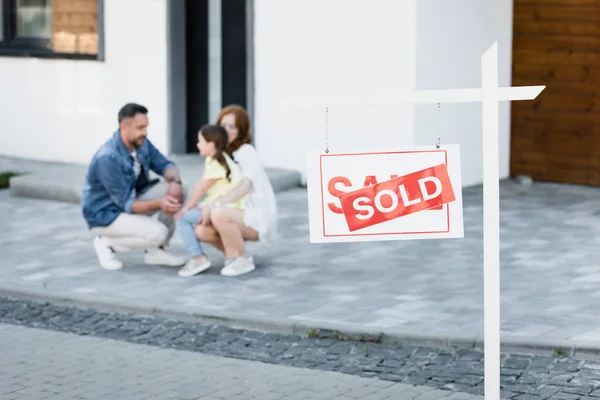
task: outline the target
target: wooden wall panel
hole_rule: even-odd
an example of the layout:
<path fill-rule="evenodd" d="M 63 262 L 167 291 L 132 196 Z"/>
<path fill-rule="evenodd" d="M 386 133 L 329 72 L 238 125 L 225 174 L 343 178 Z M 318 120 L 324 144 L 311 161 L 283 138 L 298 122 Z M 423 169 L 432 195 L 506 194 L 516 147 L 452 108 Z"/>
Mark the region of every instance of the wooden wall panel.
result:
<path fill-rule="evenodd" d="M 97 54 L 98 50 L 98 17 L 97 13 L 98 7 L 97 0 L 52 0 L 52 14 L 53 38 L 52 47 L 55 52 L 91 54 Z"/>
<path fill-rule="evenodd" d="M 513 102 L 511 118 L 511 176 L 525 174 L 539 180 L 595 185 L 600 185 L 600 0 L 514 0 L 513 55 L 513 86 L 544 84 L 548 86 L 535 101 Z"/>

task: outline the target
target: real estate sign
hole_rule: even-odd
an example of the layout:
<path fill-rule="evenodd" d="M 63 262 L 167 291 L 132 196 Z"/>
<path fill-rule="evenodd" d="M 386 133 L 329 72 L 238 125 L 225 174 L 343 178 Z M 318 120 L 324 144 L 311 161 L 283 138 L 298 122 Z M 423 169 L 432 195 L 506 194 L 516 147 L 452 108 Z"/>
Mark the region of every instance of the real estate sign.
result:
<path fill-rule="evenodd" d="M 311 243 L 332 242 L 458 238 L 464 237 L 463 220 L 461 173 L 459 145 L 439 147 L 413 147 L 390 152 L 333 154 L 312 153 L 307 156 L 307 175 L 310 231 Z"/>

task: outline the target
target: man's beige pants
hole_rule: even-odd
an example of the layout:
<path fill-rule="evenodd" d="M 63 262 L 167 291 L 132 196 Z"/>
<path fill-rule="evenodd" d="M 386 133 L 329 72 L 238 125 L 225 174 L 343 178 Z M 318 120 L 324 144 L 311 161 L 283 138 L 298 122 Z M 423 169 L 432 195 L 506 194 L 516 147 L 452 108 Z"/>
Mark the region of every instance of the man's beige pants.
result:
<path fill-rule="evenodd" d="M 136 214 L 122 213 L 108 227 L 95 227 L 91 230 L 94 234 L 105 237 L 109 245 L 117 252 L 123 252 L 138 249 L 149 249 L 167 245 L 172 237 L 175 230 L 175 222 L 173 218 L 173 214 L 166 214 L 160 211 L 149 214 Z M 136 199 L 141 200 L 153 200 L 161 198 L 167 194 L 168 188 L 168 182 L 162 180 L 149 189 Z M 186 192 L 186 184 L 182 185 L 184 196 Z M 158 218 L 154 218 L 154 214 L 158 214 Z"/>

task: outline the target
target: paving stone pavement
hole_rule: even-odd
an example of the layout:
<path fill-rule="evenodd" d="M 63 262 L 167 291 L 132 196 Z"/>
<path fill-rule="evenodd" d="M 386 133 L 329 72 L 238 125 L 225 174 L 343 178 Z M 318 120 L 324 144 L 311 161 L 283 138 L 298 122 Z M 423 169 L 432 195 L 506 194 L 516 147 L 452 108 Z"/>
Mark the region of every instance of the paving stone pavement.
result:
<path fill-rule="evenodd" d="M 190 384 L 194 391 L 198 388 L 194 382 L 201 381 L 204 389 L 203 371 L 215 372 L 209 357 L 188 355 L 193 352 L 223 357 L 323 371 L 331 371 L 368 378 L 364 385 L 393 390 L 408 386 L 391 386 L 393 382 L 425 387 L 408 391 L 421 393 L 420 399 L 461 398 L 483 394 L 483 352 L 468 349 L 419 347 L 397 344 L 387 345 L 327 339 L 310 339 L 292 335 L 265 333 L 154 317 L 150 318 L 120 313 L 104 313 L 93 310 L 0 298 L 0 387 L 23 393 L 38 390 L 38 384 L 52 391 L 63 390 L 82 394 L 80 385 L 89 389 L 86 379 L 96 383 L 95 389 L 119 376 L 110 386 L 119 392 L 99 394 L 116 397 L 133 395 L 138 391 L 153 391 L 156 378 L 161 391 Z M 566 357 L 551 357 L 522 354 L 502 354 L 501 383 L 501 398 L 518 400 L 547 399 L 590 400 L 600 398 L 600 361 L 583 361 Z M 113 343 L 109 349 L 94 345 L 94 341 L 74 336 L 50 335 L 50 340 L 28 330 L 2 324 L 66 332 L 182 351 L 181 366 L 172 367 L 158 351 L 147 348 L 143 351 L 153 356 L 129 357 L 131 346 L 102 340 L 102 344 Z M 412 398 L 384 391 L 372 392 L 351 392 L 359 380 L 340 378 L 347 393 L 312 387 L 307 390 L 320 392 L 320 399 L 351 399 L 365 395 L 364 399 L 397 399 Z M 245 373 L 244 363 L 228 362 L 236 371 L 222 371 L 228 380 L 232 374 L 261 388 L 277 386 L 267 366 L 249 363 L 251 371 L 265 371 Z M 198 361 L 200 372 L 191 367 L 195 380 L 185 379 L 190 368 L 185 361 L 190 359 Z M 301 387 L 294 387 L 293 399 L 312 399 Z M 292 376 L 332 377 L 314 372 L 292 372 Z M 126 371 L 115 361 L 109 361 L 114 355 L 127 364 Z M 14 353 L 25 354 L 26 360 L 15 362 Z M 61 366 L 46 365 L 49 359 Z M 93 343 L 82 350 L 80 343 Z M 23 382 L 35 387 L 25 390 Z M 154 362 L 162 366 L 156 372 Z M 199 392 L 187 393 L 193 398 Z M 138 387 L 132 393 L 129 386 Z M 80 386 L 72 387 L 75 381 Z"/>
<path fill-rule="evenodd" d="M 218 357 L 191 352 L 159 348 L 106 339 L 87 337 L 11 325 L 0 324 L 0 396 L 3 400 L 24 399 L 108 399 L 112 400 L 175 399 L 284 400 L 375 400 L 392 399 L 405 400 L 414 399 L 421 400 L 450 399 L 462 400 L 479 399 L 484 397 L 420 386 L 415 386 L 336 373 Z"/>
<path fill-rule="evenodd" d="M 463 190 L 465 239 L 331 244 L 310 245 L 308 238 L 307 198 L 305 189 L 300 188 L 278 194 L 281 241 L 268 248 L 252 243 L 249 247 L 258 265 L 255 273 L 232 279 L 218 275 L 223 258 L 211 249 L 206 249 L 216 266 L 205 273 L 190 279 L 179 278 L 173 268 L 141 266 L 142 254 L 136 253 L 124 256 L 127 267 L 120 271 L 103 271 L 97 265 L 91 241 L 78 205 L 9 197 L 6 191 L 0 192 L 0 246 L 3 258 L 0 262 L 0 283 L 25 285 L 34 288 L 108 297 L 124 303 L 132 301 L 176 307 L 186 313 L 204 309 L 236 311 L 251 316 L 265 316 L 300 321 L 357 324 L 373 330 L 398 329 L 436 334 L 457 333 L 474 337 L 483 333 L 482 214 L 482 187 L 472 187 Z M 543 339 L 600 340 L 600 268 L 598 264 L 600 249 L 600 188 L 536 183 L 526 193 L 512 181 L 501 183 L 501 233 L 502 335 Z M 182 242 L 177 236 L 172 249 L 183 253 Z"/>

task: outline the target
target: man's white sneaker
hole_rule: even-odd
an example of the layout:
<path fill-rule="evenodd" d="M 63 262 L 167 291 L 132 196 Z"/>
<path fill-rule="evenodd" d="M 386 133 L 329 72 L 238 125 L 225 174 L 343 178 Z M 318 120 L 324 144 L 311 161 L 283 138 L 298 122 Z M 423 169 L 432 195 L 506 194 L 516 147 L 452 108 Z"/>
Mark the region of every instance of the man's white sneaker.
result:
<path fill-rule="evenodd" d="M 114 253 L 108 244 L 106 238 L 98 236 L 93 239 L 93 245 L 95 250 L 101 267 L 106 270 L 118 270 L 123 268 L 123 263 L 117 260 Z"/>
<path fill-rule="evenodd" d="M 182 277 L 190 277 L 194 275 L 198 274 L 206 270 L 211 267 L 211 262 L 204 256 L 198 258 L 192 258 L 188 260 L 182 268 L 178 271 L 178 275 Z"/>
<path fill-rule="evenodd" d="M 151 265 L 161 265 L 177 267 L 181 266 L 186 263 L 186 258 L 174 255 L 169 253 L 162 248 L 156 248 L 154 249 L 148 249 L 144 257 L 144 263 Z"/>
<path fill-rule="evenodd" d="M 221 275 L 231 277 L 237 276 L 251 272 L 255 270 L 255 265 L 251 256 L 247 257 L 238 257 L 231 261 L 227 262 L 223 269 L 220 271 Z"/>

